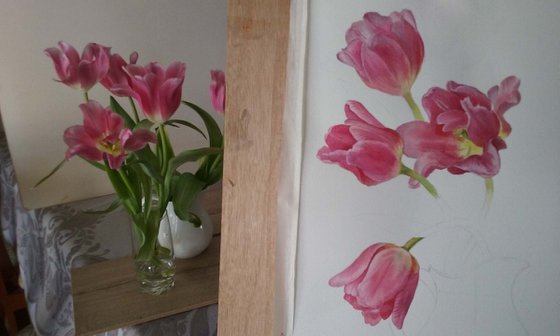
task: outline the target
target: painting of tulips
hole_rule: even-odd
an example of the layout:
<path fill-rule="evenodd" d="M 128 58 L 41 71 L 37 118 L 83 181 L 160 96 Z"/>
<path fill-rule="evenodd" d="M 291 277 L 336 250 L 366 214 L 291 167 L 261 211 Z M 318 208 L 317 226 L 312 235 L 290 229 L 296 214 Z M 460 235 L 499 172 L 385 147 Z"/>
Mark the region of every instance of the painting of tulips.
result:
<path fill-rule="evenodd" d="M 560 47 L 546 32 L 560 29 L 552 10 L 560 10 L 560 4 L 544 3 L 525 5 L 498 0 L 491 4 L 480 1 L 373 1 L 310 3 L 307 52 L 302 181 L 298 243 L 294 335 L 468 336 L 553 335 L 558 331 L 560 265 L 554 260 L 560 253 L 557 242 L 560 237 L 560 177 L 555 171 L 560 162 L 559 146 L 549 141 L 560 125 L 558 58 Z"/>
<path fill-rule="evenodd" d="M 376 12 L 366 12 L 360 21 L 353 22 L 346 32 L 346 47 L 336 55 L 338 60 L 354 69 L 365 86 L 390 95 L 403 97 L 411 110 L 413 119 L 392 129 L 381 124 L 360 102 L 349 100 L 344 107 L 346 118 L 344 123 L 330 128 L 325 138 L 326 145 L 318 151 L 317 157 L 324 162 L 338 165 L 354 174 L 360 183 L 371 186 L 391 180 L 402 174 L 410 177 L 409 187 L 416 188 L 421 184 L 435 199 L 439 196 L 434 186 L 427 179 L 434 170 L 446 170 L 452 174 L 474 173 L 485 181 L 487 200 L 493 195 L 493 177 L 500 172 L 500 151 L 507 147 L 504 139 L 511 133 L 512 126 L 503 118 L 506 111 L 520 102 L 520 80 L 514 76 L 508 76 L 498 85 L 491 87 L 486 94 L 472 86 L 449 81 L 445 88 L 433 86 L 423 96 L 421 105 L 427 114 L 427 122 L 421 109 L 414 100 L 411 91 L 422 66 L 424 55 L 424 43 L 411 10 L 405 9 L 399 12 L 395 11 L 386 16 Z M 366 249 L 353 264 L 330 280 L 330 286 L 344 286 L 344 298 L 356 309 L 361 311 L 366 323 L 373 326 L 390 316 L 396 328 L 401 329 L 418 284 L 419 267 L 407 244 L 402 247 L 385 243 L 376 243 Z M 403 155 L 415 161 L 412 170 L 402 162 Z"/>

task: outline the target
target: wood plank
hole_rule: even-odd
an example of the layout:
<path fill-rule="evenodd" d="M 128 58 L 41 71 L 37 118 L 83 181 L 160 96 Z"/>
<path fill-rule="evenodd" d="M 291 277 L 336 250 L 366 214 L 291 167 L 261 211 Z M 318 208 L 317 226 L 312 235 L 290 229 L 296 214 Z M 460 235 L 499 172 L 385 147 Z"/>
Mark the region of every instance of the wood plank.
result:
<path fill-rule="evenodd" d="M 220 287 L 218 332 L 220 336 L 235 335 L 273 335 L 276 321 L 275 298 L 277 210 L 279 163 L 281 144 L 290 14 L 290 1 L 280 0 L 229 0 L 228 5 L 227 93 L 226 101 L 222 225 L 222 245 L 220 265 Z"/>
<path fill-rule="evenodd" d="M 135 275 L 132 257 L 126 257 L 90 265 L 82 268 L 74 269 L 72 275 L 75 326 L 77 335 L 91 335 L 116 328 L 133 325 L 194 309 L 218 302 L 218 282 L 220 238 L 215 236 L 208 249 L 197 257 L 189 259 L 177 259 L 176 285 L 170 292 L 157 296 L 148 295 L 140 292 Z"/>

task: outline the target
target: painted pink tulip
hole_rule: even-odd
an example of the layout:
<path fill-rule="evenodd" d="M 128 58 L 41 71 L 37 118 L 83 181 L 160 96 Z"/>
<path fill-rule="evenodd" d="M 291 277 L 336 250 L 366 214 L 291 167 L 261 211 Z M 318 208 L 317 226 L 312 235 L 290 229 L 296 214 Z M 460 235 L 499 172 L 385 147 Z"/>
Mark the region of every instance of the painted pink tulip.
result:
<path fill-rule="evenodd" d="M 114 94 L 118 96 L 124 96 L 120 93 L 124 90 L 130 93 L 131 87 L 131 80 L 124 68 L 129 64 L 135 64 L 136 64 L 138 57 L 138 52 L 133 52 L 129 58 L 129 63 L 128 63 L 118 54 L 114 54 L 110 55 L 110 66 L 106 76 L 101 79 L 100 82 L 103 86 Z"/>
<path fill-rule="evenodd" d="M 87 91 L 106 75 L 109 69 L 109 48 L 96 43 L 91 43 L 87 44 L 82 53 L 81 57 L 73 46 L 60 40 L 58 48 L 54 47 L 45 49 L 46 55 L 50 57 L 54 64 L 56 72 L 60 81 L 65 84 L 72 87 L 80 87 L 82 90 Z"/>
<path fill-rule="evenodd" d="M 326 145 L 318 151 L 317 157 L 327 163 L 334 163 L 355 174 L 360 182 L 369 186 L 378 184 L 389 180 L 399 175 L 403 148 L 402 140 L 397 132 L 384 126 L 374 117 L 367 110 L 362 104 L 356 101 L 348 101 L 345 106 L 346 119 L 344 124 L 332 126 L 325 137 Z"/>
<path fill-rule="evenodd" d="M 511 127 L 505 120 L 503 116 L 506 110 L 520 102 L 519 81 L 516 77 L 511 76 L 503 80 L 501 84 L 490 89 L 487 95 L 471 86 L 456 83 L 452 81 L 448 82 L 446 89 L 435 87 L 431 89 L 424 95 L 422 103 L 430 118 L 430 122 L 413 121 L 400 126 L 396 129 L 404 141 L 404 155 L 416 159 L 415 170 L 424 176 L 428 176 L 436 169 L 445 169 L 454 174 L 473 173 L 485 178 L 490 178 L 498 174 L 500 167 L 500 160 L 499 151 L 506 148 L 506 144 L 503 138 L 511 132 Z M 417 186 L 416 182 L 411 179 L 411 186 Z"/>
<path fill-rule="evenodd" d="M 83 125 L 78 125 L 70 127 L 64 132 L 64 140 L 68 147 L 65 155 L 67 160 L 76 155 L 88 160 L 98 161 L 105 160 L 108 162 L 111 169 L 116 169 L 120 168 L 124 161 L 127 153 L 139 150 L 146 146 L 149 142 L 156 143 L 156 135 L 147 129 L 138 129 L 134 131 L 123 127 L 124 123 L 123 119 L 108 108 L 104 108 L 96 101 L 90 100 L 88 103 L 79 105 L 83 115 Z"/>
<path fill-rule="evenodd" d="M 419 279 L 419 266 L 414 256 L 406 249 L 393 244 L 385 243 L 377 243 L 364 250 L 352 264 L 340 273 L 330 279 L 329 285 L 335 287 L 344 286 L 344 299 L 351 304 L 354 309 L 361 311 L 366 323 L 373 326 L 378 324 L 381 320 L 385 320 L 392 316 L 392 322 L 398 329 L 402 328 L 407 313 L 414 297 Z"/>
<path fill-rule="evenodd" d="M 393 12 L 387 17 L 375 12 L 364 13 L 363 20 L 353 23 L 346 33 L 347 46 L 337 54 L 337 58 L 342 62 L 354 68 L 364 83 L 369 87 L 391 95 L 404 96 L 408 94 L 420 70 L 424 56 L 424 46 L 423 41 L 417 29 L 413 13 L 409 10 L 404 10 L 400 12 Z"/>
<path fill-rule="evenodd" d="M 224 113 L 225 109 L 225 95 L 226 91 L 225 80 L 225 75 L 223 71 L 213 70 L 211 73 L 210 96 L 212 105 L 215 111 L 219 112 Z"/>
<path fill-rule="evenodd" d="M 157 62 L 152 62 L 145 66 L 140 66 L 133 64 L 126 65 L 125 69 L 130 79 L 130 87 L 120 86 L 112 88 L 115 94 L 132 97 L 137 101 L 145 116 L 153 122 L 158 124 L 170 119 L 176 111 L 181 103 L 182 87 L 184 81 L 186 69 L 186 64 L 179 62 L 174 62 L 166 69 Z"/>

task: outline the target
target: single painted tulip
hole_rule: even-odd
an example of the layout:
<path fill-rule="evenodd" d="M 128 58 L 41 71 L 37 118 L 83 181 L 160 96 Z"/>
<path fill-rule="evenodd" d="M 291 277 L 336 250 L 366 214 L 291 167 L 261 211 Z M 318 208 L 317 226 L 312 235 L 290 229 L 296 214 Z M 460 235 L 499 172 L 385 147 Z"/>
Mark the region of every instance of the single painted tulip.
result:
<path fill-rule="evenodd" d="M 211 103 L 215 111 L 219 112 L 224 113 L 225 109 L 225 95 L 226 91 L 225 80 L 225 75 L 223 71 L 213 70 L 211 74 L 210 93 Z"/>
<path fill-rule="evenodd" d="M 387 243 L 377 243 L 365 249 L 351 265 L 329 280 L 329 285 L 333 287 L 344 286 L 344 299 L 351 304 L 354 309 L 361 311 L 366 323 L 373 326 L 378 324 L 381 320 L 385 320 L 392 316 L 392 322 L 398 329 L 402 328 L 407 313 L 414 297 L 419 279 L 419 266 L 414 256 L 410 254 L 409 249 L 422 238 L 413 238 L 403 247 Z"/>
<path fill-rule="evenodd" d="M 54 47 L 45 49 L 46 55 L 50 57 L 54 64 L 56 72 L 60 81 L 65 84 L 72 87 L 79 87 L 86 92 L 97 83 L 102 78 L 106 75 L 109 69 L 109 52 L 110 48 L 94 43 L 87 44 L 83 51 L 81 58 L 74 47 L 60 40 L 58 48 Z"/>
<path fill-rule="evenodd" d="M 157 62 L 152 62 L 145 66 L 139 66 L 134 64 L 130 64 L 125 67 L 127 73 L 130 79 L 130 87 L 118 87 L 114 88 L 115 93 L 120 95 L 132 97 L 137 101 L 144 114 L 148 119 L 157 124 L 169 120 L 176 111 L 181 103 L 182 87 L 184 81 L 186 69 L 186 64 L 179 62 L 174 62 L 166 69 Z"/>
<path fill-rule="evenodd" d="M 506 144 L 503 138 L 511 132 L 511 127 L 503 117 L 505 111 L 520 102 L 519 80 L 512 76 L 505 79 L 501 84 L 490 89 L 488 96 L 471 86 L 456 83 L 452 81 L 448 82 L 446 89 L 435 87 L 431 89 L 424 95 L 422 103 L 430 118 L 430 122 L 413 121 L 399 126 L 397 130 L 404 142 L 404 155 L 416 159 L 415 170 L 424 176 L 428 176 L 434 169 L 445 169 L 454 174 L 473 173 L 485 178 L 490 178 L 498 174 L 500 167 L 500 160 L 499 151 L 506 148 Z M 411 180 L 412 186 L 417 185 L 415 181 Z"/>
<path fill-rule="evenodd" d="M 353 23 L 346 33 L 347 47 L 337 54 L 337 58 L 342 62 L 354 68 L 362 80 L 367 86 L 392 95 L 405 96 L 410 94 L 410 90 L 420 70 L 424 56 L 424 46 L 423 41 L 417 29 L 413 13 L 409 10 L 404 10 L 400 12 L 393 12 L 387 17 L 374 12 L 365 13 L 362 20 Z"/>
<path fill-rule="evenodd" d="M 138 57 L 138 52 L 133 52 L 129 58 L 129 63 L 128 63 L 118 54 L 114 54 L 110 55 L 110 66 L 106 76 L 101 79 L 100 82 L 103 86 L 114 94 L 118 96 L 124 96 L 120 93 L 124 91 L 130 92 L 131 88 L 131 80 L 127 73 L 125 72 L 125 68 L 128 64 L 136 64 Z"/>
<path fill-rule="evenodd" d="M 400 136 L 397 132 L 382 125 L 376 118 L 372 116 L 362 104 L 356 101 L 348 101 L 345 106 L 346 119 L 344 124 L 332 126 L 325 138 L 326 145 L 318 151 L 317 157 L 327 163 L 334 163 L 354 173 L 360 182 L 368 186 L 375 185 L 393 178 L 399 175 L 401 168 L 401 161 L 403 146 Z"/>
<path fill-rule="evenodd" d="M 97 161 L 104 160 L 108 162 L 111 169 L 116 169 L 120 168 L 124 161 L 127 153 L 141 149 L 146 146 L 148 142 L 156 143 L 156 135 L 152 132 L 146 129 L 140 129 L 133 131 L 123 127 L 124 123 L 123 119 L 108 108 L 104 108 L 96 101 L 90 100 L 88 103 L 79 105 L 83 115 L 83 125 L 78 125 L 70 127 L 64 132 L 64 140 L 68 147 L 66 154 L 66 160 L 76 155 L 88 160 Z"/>

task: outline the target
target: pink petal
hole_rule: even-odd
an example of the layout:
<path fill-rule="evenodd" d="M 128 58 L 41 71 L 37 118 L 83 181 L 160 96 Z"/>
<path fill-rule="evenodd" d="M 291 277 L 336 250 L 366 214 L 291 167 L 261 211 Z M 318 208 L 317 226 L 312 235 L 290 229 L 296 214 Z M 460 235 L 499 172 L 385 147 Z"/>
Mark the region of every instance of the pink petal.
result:
<path fill-rule="evenodd" d="M 381 320 L 381 317 L 378 309 L 371 309 L 366 311 L 362 311 L 362 315 L 364 318 L 364 322 L 369 325 L 374 326 L 378 324 Z"/>
<path fill-rule="evenodd" d="M 402 329 L 403 323 L 410 306 L 414 297 L 417 287 L 419 279 L 419 275 L 417 263 L 414 257 L 412 257 L 416 272 L 414 270 L 409 277 L 407 282 L 402 290 L 396 297 L 394 304 L 394 308 L 392 312 L 392 320 L 397 329 Z"/>
<path fill-rule="evenodd" d="M 411 65 L 404 51 L 398 42 L 385 36 L 376 36 L 369 40 L 367 45 L 362 48 L 362 60 L 364 72 L 367 74 L 367 78 L 362 78 L 366 84 L 370 87 L 392 95 L 402 95 L 408 92 L 414 80 L 416 75 L 412 70 Z"/>
<path fill-rule="evenodd" d="M 69 62 L 70 65 L 74 67 L 77 66 L 80 60 L 80 57 L 78 53 L 75 48 L 71 45 L 63 41 L 59 41 L 58 44 L 61 50 L 67 58 Z"/>
<path fill-rule="evenodd" d="M 349 100 L 345 105 L 346 123 L 353 121 L 359 121 L 381 128 L 385 128 L 359 101 Z"/>
<path fill-rule="evenodd" d="M 510 108 L 518 104 L 521 100 L 521 96 L 519 91 L 520 81 L 516 76 L 509 76 L 502 81 L 499 86 L 494 86 L 488 91 L 488 95 L 492 103 L 494 110 L 500 119 L 501 127 L 501 132 L 505 137 L 511 133 L 511 125 L 504 119 L 504 113 Z"/>
<path fill-rule="evenodd" d="M 394 245 L 385 243 L 376 243 L 366 248 L 354 262 L 344 270 L 330 279 L 328 284 L 333 287 L 338 287 L 343 286 L 350 283 L 355 280 L 362 275 L 366 271 L 370 264 L 370 263 L 374 256 L 378 251 Z"/>
<path fill-rule="evenodd" d="M 403 147 L 401 139 L 399 134 L 395 131 L 391 129 L 385 128 L 377 128 L 363 123 L 351 126 L 349 130 L 351 135 L 357 142 L 362 141 L 373 141 L 385 143 L 388 147 L 392 148 L 392 150 L 396 155 L 400 156 Z"/>
<path fill-rule="evenodd" d="M 467 132 L 470 140 L 477 145 L 481 147 L 485 145 L 490 140 L 497 137 L 500 129 L 499 119 L 494 112 L 481 105 L 474 106 L 469 98 L 465 98 L 462 102 L 462 106 L 468 118 Z"/>
<path fill-rule="evenodd" d="M 374 256 L 368 268 L 366 275 L 358 288 L 358 303 L 369 307 L 381 309 L 386 302 L 393 301 L 406 285 L 408 278 L 413 268 L 412 257 L 408 251 L 396 246 L 394 247 L 381 250 Z"/>
<path fill-rule="evenodd" d="M 77 70 L 80 86 L 83 90 L 87 91 L 94 86 L 97 81 L 97 72 L 94 63 L 87 61 L 82 60 L 79 64 Z"/>
<path fill-rule="evenodd" d="M 325 146 L 318 151 L 317 156 L 321 161 L 328 163 L 336 163 L 341 167 L 353 173 L 363 185 L 370 186 L 376 184 L 377 182 L 370 179 L 366 176 L 362 170 L 357 167 L 351 165 L 347 163 L 347 150 L 331 150 L 329 147 Z"/>
<path fill-rule="evenodd" d="M 490 110 L 492 108 L 491 103 L 488 97 L 483 93 L 474 87 L 462 84 L 459 84 L 453 81 L 449 81 L 447 84 L 447 89 L 453 93 L 459 96 L 462 101 L 465 98 L 469 98 L 473 105 L 474 106 L 481 106 L 486 108 Z"/>
<path fill-rule="evenodd" d="M 466 128 L 468 123 L 468 118 L 465 112 L 461 110 L 448 110 L 443 112 L 436 117 L 437 124 L 443 125 L 443 132 L 451 132 L 456 129 Z"/>
<path fill-rule="evenodd" d="M 126 157 L 124 154 L 124 153 L 119 154 L 121 155 L 115 156 L 107 154 L 104 154 L 104 158 L 108 161 L 110 169 L 117 170 L 121 167 L 124 162 Z"/>
<path fill-rule="evenodd" d="M 87 159 L 98 161 L 102 159 L 102 153 L 96 148 L 96 144 L 95 140 L 89 137 L 85 130 L 83 126 L 73 126 L 66 129 L 63 136 L 64 142 L 69 146 L 65 154 L 66 159 L 68 159 L 75 155 L 79 155 Z"/>
<path fill-rule="evenodd" d="M 433 87 L 422 97 L 422 104 L 424 108 L 428 113 L 430 117 L 430 121 L 433 123 L 437 123 L 437 119 L 439 116 L 441 114 L 451 110 L 457 110 L 462 111 L 461 102 L 460 97 L 453 93 L 438 87 Z"/>
<path fill-rule="evenodd" d="M 183 80 L 182 78 L 172 78 L 167 80 L 161 86 L 159 94 L 159 103 L 162 122 L 170 119 L 172 115 L 176 112 L 181 103 L 182 90 Z"/>
<path fill-rule="evenodd" d="M 325 141 L 328 147 L 333 150 L 349 150 L 354 145 L 356 141 L 350 133 L 349 130 L 350 127 L 346 125 L 336 125 L 331 127 L 325 137 Z"/>
<path fill-rule="evenodd" d="M 139 150 L 145 147 L 149 143 L 156 143 L 157 139 L 156 134 L 147 129 L 138 129 L 132 132 L 126 140 L 121 137 L 124 148 L 128 151 L 134 151 Z"/>
<path fill-rule="evenodd" d="M 426 153 L 439 153 L 443 157 L 448 157 L 452 161 L 456 161 L 462 159 L 459 150 L 459 144 L 453 134 L 439 131 L 437 126 L 424 122 L 418 121 L 413 121 L 400 125 L 396 131 L 400 135 L 404 145 L 403 151 L 406 156 L 413 158 L 418 158 Z"/>
<path fill-rule="evenodd" d="M 378 183 L 390 180 L 398 175 L 401 167 L 400 158 L 395 155 L 395 153 L 391 147 L 385 143 L 381 142 L 367 141 L 360 141 L 347 153 L 347 161 L 349 165 L 357 167 L 370 179 Z"/>
<path fill-rule="evenodd" d="M 213 70 L 211 74 L 210 93 L 211 103 L 215 111 L 219 112 L 224 113 L 225 105 L 225 96 L 226 92 L 225 79 L 225 75 L 223 71 L 219 71 Z"/>

